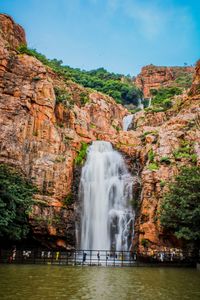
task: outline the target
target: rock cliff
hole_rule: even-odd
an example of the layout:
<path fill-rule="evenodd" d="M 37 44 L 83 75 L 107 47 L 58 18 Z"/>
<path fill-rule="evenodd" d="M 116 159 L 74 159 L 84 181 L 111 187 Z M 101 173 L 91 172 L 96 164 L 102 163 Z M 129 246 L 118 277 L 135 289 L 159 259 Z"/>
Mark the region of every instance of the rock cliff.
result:
<path fill-rule="evenodd" d="M 141 175 L 142 183 L 142 189 L 137 218 L 136 223 L 135 239 L 134 243 L 139 245 L 140 250 L 144 250 L 145 246 L 154 249 L 167 249 L 167 247 L 180 247 L 180 242 L 169 232 L 163 231 L 158 220 L 159 207 L 162 200 L 163 195 L 167 190 L 167 185 L 178 173 L 181 167 L 187 165 L 200 165 L 200 76 L 200 63 L 198 62 L 196 66 L 196 71 L 191 89 L 187 95 L 175 96 L 173 100 L 173 107 L 165 112 L 143 111 L 136 114 L 134 121 L 134 127 L 136 131 L 141 133 L 141 139 L 144 147 L 139 152 L 142 169 Z"/>
<path fill-rule="evenodd" d="M 32 227 L 33 237 L 47 246 L 68 248 L 75 247 L 75 223 L 77 216 L 75 212 L 77 187 L 77 182 L 80 167 L 75 167 L 75 160 L 83 144 L 99 139 L 109 141 L 124 154 L 134 175 L 134 200 L 137 204 L 137 212 L 134 245 L 142 250 L 147 244 L 151 248 L 158 248 L 179 244 L 173 236 L 163 231 L 158 222 L 157 213 L 163 193 L 166 189 L 165 185 L 178 171 L 181 165 L 187 164 L 200 163 L 200 133 L 199 129 L 200 123 L 200 66 L 198 62 L 192 87 L 188 95 L 174 97 L 173 107 L 165 112 L 142 111 L 135 114 L 133 125 L 134 129 L 126 132 L 122 131 L 122 119 L 129 112 L 122 106 L 117 104 L 111 97 L 83 87 L 71 81 L 67 81 L 47 67 L 34 57 L 18 53 L 17 48 L 22 44 L 26 44 L 24 30 L 9 17 L 5 15 L 0 15 L 0 127 L 0 162 L 11 165 L 21 170 L 38 187 L 38 191 L 30 218 L 30 223 Z M 144 91 L 147 97 L 152 83 L 160 84 L 171 79 L 172 68 L 161 69 L 158 77 L 153 77 L 150 73 L 147 77 L 150 84 L 146 86 Z M 191 149 L 191 156 L 180 155 L 185 141 Z M 59 101 L 59 93 L 64 93 L 67 98 L 63 103 Z"/>
<path fill-rule="evenodd" d="M 167 67 L 161 66 L 147 65 L 149 66 L 144 66 L 141 71 L 141 73 L 136 76 L 135 81 L 136 86 L 142 90 L 144 95 L 144 98 L 147 98 L 151 97 L 151 89 L 157 89 L 161 87 L 171 86 L 174 85 L 178 85 L 178 84 L 177 80 L 186 75 L 188 79 L 191 78 L 194 72 L 194 67 L 187 66 L 183 67 Z"/>
<path fill-rule="evenodd" d="M 25 54 L 21 55 L 17 50 L 18 46 L 26 43 L 24 30 L 9 17 L 5 15 L 0 15 L 1 30 L 0 35 L 0 119 L 1 125 L 0 138 L 1 142 L 0 153 L 0 162 L 12 165 L 20 169 L 38 187 L 39 191 L 35 198 L 35 203 L 30 220 L 32 226 L 34 237 L 50 245 L 74 246 L 75 240 L 75 222 L 74 205 L 66 205 L 66 199 L 72 192 L 74 158 L 78 155 L 82 142 L 89 143 L 97 138 L 111 141 L 126 152 L 135 151 L 128 148 L 130 144 L 134 145 L 137 140 L 137 135 L 131 138 L 128 132 L 124 136 L 119 131 L 122 127 L 122 118 L 128 111 L 108 96 L 84 88 L 70 81 L 66 82 L 35 58 Z M 64 91 L 71 99 L 63 104 L 56 100 L 55 90 Z M 82 104 L 82 97 L 87 100 Z"/>

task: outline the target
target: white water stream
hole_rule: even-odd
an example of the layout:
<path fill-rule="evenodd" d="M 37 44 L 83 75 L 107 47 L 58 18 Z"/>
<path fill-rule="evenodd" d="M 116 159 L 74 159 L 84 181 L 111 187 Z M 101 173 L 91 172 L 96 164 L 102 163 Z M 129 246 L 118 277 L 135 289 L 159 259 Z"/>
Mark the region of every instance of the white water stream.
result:
<path fill-rule="evenodd" d="M 112 147 L 111 143 L 103 141 L 95 141 L 89 148 L 86 161 L 82 171 L 80 186 L 80 195 L 83 206 L 81 225 L 81 249 L 99 250 L 97 249 L 124 251 L 129 250 L 130 245 L 133 232 L 133 228 L 134 214 L 131 207 L 130 202 L 132 198 L 132 184 L 133 180 L 127 169 L 122 156 L 116 151 Z"/>
<path fill-rule="evenodd" d="M 126 131 L 128 130 L 132 122 L 134 116 L 135 115 L 131 114 L 126 116 L 123 118 L 123 130 Z"/>
<path fill-rule="evenodd" d="M 142 111 L 144 108 L 144 104 L 142 103 L 142 99 L 140 98 L 139 97 L 138 102 L 137 108 L 141 109 Z"/>

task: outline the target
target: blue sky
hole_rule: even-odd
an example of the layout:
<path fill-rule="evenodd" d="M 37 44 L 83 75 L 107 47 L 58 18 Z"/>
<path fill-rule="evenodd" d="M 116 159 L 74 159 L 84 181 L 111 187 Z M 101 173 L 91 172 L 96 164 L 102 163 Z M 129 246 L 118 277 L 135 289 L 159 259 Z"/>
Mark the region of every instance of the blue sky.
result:
<path fill-rule="evenodd" d="M 76 0 L 0 0 L 0 11 L 11 15 L 17 23 L 21 24 L 25 29 L 29 46 L 36 49 L 50 58 L 55 58 L 62 59 L 64 64 L 88 70 L 100 67 L 104 67 L 110 71 L 127 74 L 136 75 L 142 66 L 152 63 L 156 65 L 183 65 L 184 63 L 193 64 L 200 58 L 200 1 L 190 0 Z"/>

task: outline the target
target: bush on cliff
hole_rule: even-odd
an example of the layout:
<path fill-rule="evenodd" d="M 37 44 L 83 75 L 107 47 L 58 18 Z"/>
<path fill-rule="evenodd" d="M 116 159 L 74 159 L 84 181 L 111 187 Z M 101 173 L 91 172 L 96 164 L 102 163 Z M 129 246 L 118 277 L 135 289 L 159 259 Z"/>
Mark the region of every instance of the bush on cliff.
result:
<path fill-rule="evenodd" d="M 164 199 L 161 205 L 160 217 L 161 225 L 168 229 L 172 230 L 177 238 L 186 240 L 194 242 L 200 241 L 200 180 L 200 167 L 185 167 L 181 170 L 180 174 L 176 177 L 174 182 L 169 186 L 169 191 L 164 197 Z"/>
<path fill-rule="evenodd" d="M 21 45 L 18 49 L 18 53 L 25 54 L 36 57 L 39 60 L 45 65 L 50 67 L 55 72 L 59 75 L 63 76 L 67 80 L 71 80 L 88 88 L 91 88 L 108 95 L 114 98 L 118 103 L 127 104 L 133 103 L 131 104 L 137 105 L 138 99 L 142 97 L 142 92 L 134 85 L 133 80 L 131 80 L 130 76 L 125 76 L 121 74 L 117 74 L 109 72 L 103 68 L 99 68 L 95 70 L 88 71 L 72 68 L 71 67 L 62 65 L 63 61 L 55 59 L 50 60 L 44 55 L 38 52 L 34 49 L 28 49 L 25 45 Z"/>
<path fill-rule="evenodd" d="M 34 192 L 36 192 L 36 188 L 34 188 L 30 182 L 29 182 L 20 174 L 13 168 L 2 164 L 0 164 L 0 237 L 1 237 L 7 240 L 19 240 L 26 237 L 28 233 L 29 229 L 28 222 L 28 213 L 31 207 L 32 203 L 32 197 Z"/>
<path fill-rule="evenodd" d="M 75 164 L 78 165 L 82 165 L 84 161 L 84 158 L 85 160 L 87 154 L 88 144 L 83 142 L 81 143 L 81 147 L 79 151 L 78 150 L 78 154 L 76 158 L 75 159 Z"/>
<path fill-rule="evenodd" d="M 153 98 L 152 101 L 152 106 L 156 108 L 160 108 L 162 110 L 166 110 L 172 107 L 172 103 L 171 99 L 176 95 L 178 95 L 182 94 L 182 88 L 176 87 L 167 87 L 163 88 L 164 87 L 157 89 L 159 90 L 153 89 L 151 90 L 151 94 Z"/>

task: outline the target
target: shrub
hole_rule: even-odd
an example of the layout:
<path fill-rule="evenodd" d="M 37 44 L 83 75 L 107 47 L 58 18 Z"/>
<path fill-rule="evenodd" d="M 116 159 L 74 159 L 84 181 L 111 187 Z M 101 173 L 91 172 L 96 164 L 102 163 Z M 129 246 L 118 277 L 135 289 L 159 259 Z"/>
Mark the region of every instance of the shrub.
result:
<path fill-rule="evenodd" d="M 153 151 L 153 149 L 151 149 L 148 153 L 148 158 L 150 162 L 153 162 L 155 157 L 155 155 Z"/>
<path fill-rule="evenodd" d="M 76 158 L 75 159 L 75 163 L 76 165 L 80 165 L 84 163 L 83 162 L 86 156 L 88 147 L 88 144 L 87 144 L 83 142 L 81 144 L 81 148 L 78 152 L 78 154 Z"/>
<path fill-rule="evenodd" d="M 149 241 L 148 240 L 143 238 L 141 241 L 141 245 L 145 248 L 148 248 L 149 244 Z"/>
<path fill-rule="evenodd" d="M 161 163 L 170 164 L 171 162 L 169 158 L 170 157 L 164 156 L 166 157 L 161 157 L 160 161 Z"/>
<path fill-rule="evenodd" d="M 163 111 L 164 111 L 172 107 L 172 103 L 171 99 L 176 95 L 178 95 L 182 93 L 182 88 L 176 87 L 162 87 L 158 89 L 159 90 L 153 89 L 151 90 L 151 94 L 153 97 L 152 102 L 152 106 L 153 106 L 152 110 L 156 112 Z"/>
<path fill-rule="evenodd" d="M 88 94 L 84 93 L 83 91 L 80 95 L 80 101 L 81 105 L 84 105 L 89 102 L 89 99 Z"/>
<path fill-rule="evenodd" d="M 193 144 L 189 141 L 182 141 L 181 146 L 174 151 L 173 154 L 176 160 L 181 160 L 179 159 L 185 158 L 189 160 L 193 163 L 196 163 L 197 161 L 197 156 L 194 152 Z"/>
<path fill-rule="evenodd" d="M 136 105 L 138 104 L 138 99 L 142 97 L 142 92 L 136 86 L 130 78 L 121 74 L 117 74 L 109 72 L 103 68 L 98 69 L 89 71 L 81 70 L 77 68 L 75 69 L 68 66 L 62 65 L 63 61 L 55 59 L 50 60 L 44 55 L 36 51 L 36 49 L 28 49 L 26 45 L 22 45 L 18 48 L 18 52 L 22 54 L 26 54 L 34 57 L 41 61 L 45 65 L 49 67 L 60 76 L 64 77 L 65 80 L 71 80 L 85 87 L 89 88 L 94 89 L 103 93 L 107 94 L 115 99 L 119 103 L 127 104 L 132 103 Z M 86 98 L 82 100 L 84 106 L 86 99 Z"/>
<path fill-rule="evenodd" d="M 71 99 L 71 95 L 64 89 L 62 89 L 58 87 L 54 87 L 54 91 L 56 98 L 56 103 L 65 103 L 66 101 L 70 101 Z"/>
<path fill-rule="evenodd" d="M 175 81 L 177 85 L 184 88 L 188 88 L 190 87 L 192 83 L 193 75 L 190 73 L 184 73 L 180 74 L 178 78 L 177 77 Z"/>
<path fill-rule="evenodd" d="M 159 165 L 158 167 L 157 163 L 153 162 L 155 163 L 151 163 L 148 165 L 148 169 L 152 171 L 155 171 L 159 169 Z"/>
<path fill-rule="evenodd" d="M 73 197 L 71 193 L 67 195 L 63 200 L 63 204 L 66 206 L 68 206 L 72 204 L 73 202 Z"/>
<path fill-rule="evenodd" d="M 160 187 L 164 187 L 166 184 L 167 183 L 163 180 L 161 180 L 160 183 Z"/>
<path fill-rule="evenodd" d="M 161 205 L 160 217 L 161 225 L 166 228 L 172 230 L 177 237 L 178 238 L 182 238 L 189 241 L 200 241 L 200 230 L 199 232 L 200 220 L 200 167 L 186 167 L 182 168 L 178 176 L 176 177 L 174 182 L 170 184 L 169 188 L 169 192 L 165 194 L 163 201 Z"/>
<path fill-rule="evenodd" d="M 0 167 L 0 236 L 6 238 L 10 240 L 19 240 L 26 237 L 29 231 L 28 218 L 28 214 L 30 210 L 33 203 L 32 196 L 37 191 L 35 187 L 19 172 L 18 172 L 13 168 L 9 166 L 1 164 Z"/>

